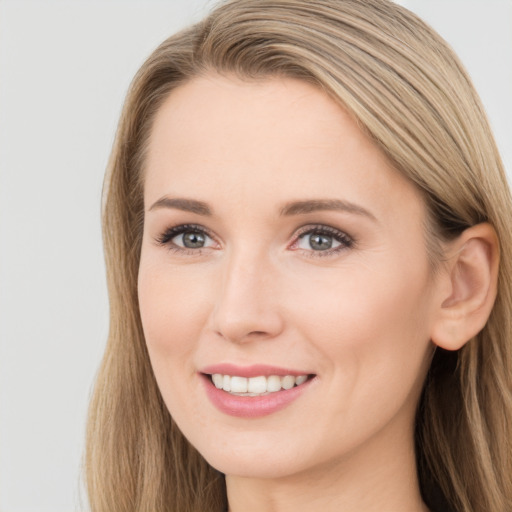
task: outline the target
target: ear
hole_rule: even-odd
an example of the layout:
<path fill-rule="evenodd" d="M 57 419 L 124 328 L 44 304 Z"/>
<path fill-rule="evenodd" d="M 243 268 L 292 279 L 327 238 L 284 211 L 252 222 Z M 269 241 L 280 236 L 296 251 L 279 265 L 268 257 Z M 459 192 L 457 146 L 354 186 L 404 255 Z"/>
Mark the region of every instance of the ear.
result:
<path fill-rule="evenodd" d="M 488 319 L 496 298 L 499 261 L 499 242 L 494 228 L 489 223 L 482 223 L 467 229 L 454 241 L 448 244 L 446 254 L 446 264 L 440 275 L 438 308 L 435 317 L 431 338 L 434 344 L 446 350 L 457 350 L 482 330 Z"/>

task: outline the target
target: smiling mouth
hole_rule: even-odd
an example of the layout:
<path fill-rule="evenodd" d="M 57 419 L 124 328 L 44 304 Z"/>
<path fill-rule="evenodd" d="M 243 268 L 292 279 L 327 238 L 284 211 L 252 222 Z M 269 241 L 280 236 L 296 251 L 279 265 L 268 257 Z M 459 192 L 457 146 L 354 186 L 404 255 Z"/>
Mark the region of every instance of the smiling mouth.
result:
<path fill-rule="evenodd" d="M 248 377 L 234 376 L 215 373 L 208 376 L 213 384 L 217 389 L 225 391 L 231 395 L 252 397 L 263 396 L 278 392 L 284 390 L 288 390 L 303 384 L 315 375 L 301 375 L 297 376 L 289 375 L 281 376 L 277 375 Z"/>

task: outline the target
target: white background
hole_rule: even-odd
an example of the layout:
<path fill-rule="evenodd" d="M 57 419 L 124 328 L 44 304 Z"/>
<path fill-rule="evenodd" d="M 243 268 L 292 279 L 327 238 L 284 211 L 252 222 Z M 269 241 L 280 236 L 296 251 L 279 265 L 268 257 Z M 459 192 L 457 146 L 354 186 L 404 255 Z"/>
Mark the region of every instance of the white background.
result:
<path fill-rule="evenodd" d="M 123 98 L 133 74 L 156 45 L 175 30 L 201 18 L 213 2 L 205 0 L 60 0 L 0 0 L 0 512 L 66 512 L 86 509 L 80 504 L 79 479 L 87 401 L 107 334 L 108 307 L 105 287 L 100 227 L 100 197 L 103 175 Z M 512 0 L 405 0 L 401 2 L 426 19 L 454 46 L 469 70 L 487 108 L 509 175 L 512 170 Z"/>

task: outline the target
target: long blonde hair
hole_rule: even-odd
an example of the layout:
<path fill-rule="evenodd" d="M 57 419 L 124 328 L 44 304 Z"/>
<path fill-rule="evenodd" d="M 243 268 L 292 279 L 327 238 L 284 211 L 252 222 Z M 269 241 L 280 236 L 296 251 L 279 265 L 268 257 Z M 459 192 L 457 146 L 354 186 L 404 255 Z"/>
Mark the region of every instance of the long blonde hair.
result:
<path fill-rule="evenodd" d="M 224 476 L 212 469 L 179 432 L 162 400 L 151 369 L 143 335 L 137 301 L 137 278 L 143 221 L 142 174 L 145 152 L 154 114 L 173 88 L 207 72 L 232 73 L 250 79 L 277 75 L 294 77 L 314 83 L 346 108 L 404 176 L 411 180 L 423 193 L 430 216 L 430 251 L 434 263 L 441 256 L 435 241 L 458 235 L 463 229 L 484 221 L 492 223 L 498 234 L 502 253 L 496 302 L 486 327 L 458 352 L 436 351 L 417 412 L 416 431 L 418 467 L 425 501 L 434 508 L 437 488 L 456 512 L 504 512 L 512 510 L 512 207 L 504 170 L 481 103 L 463 67 L 446 43 L 429 27 L 407 10 L 386 0 L 231 0 L 220 5 L 202 22 L 169 38 L 155 50 L 135 76 L 124 107 L 105 182 L 103 223 L 110 305 L 110 334 L 89 410 L 85 464 L 88 493 L 92 512 L 221 511 L 227 509 Z"/>

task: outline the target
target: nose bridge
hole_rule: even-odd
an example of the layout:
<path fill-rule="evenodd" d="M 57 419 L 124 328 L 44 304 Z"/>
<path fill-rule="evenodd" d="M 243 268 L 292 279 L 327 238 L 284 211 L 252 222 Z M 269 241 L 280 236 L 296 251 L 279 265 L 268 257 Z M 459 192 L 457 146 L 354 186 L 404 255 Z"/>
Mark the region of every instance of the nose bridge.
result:
<path fill-rule="evenodd" d="M 214 330 L 224 338 L 236 342 L 241 342 L 258 339 L 275 337 L 282 330 L 282 321 L 276 301 L 275 284 L 273 266 L 267 253 L 255 251 L 246 246 L 231 251 L 226 257 L 219 281 L 219 286 L 213 316 Z"/>

